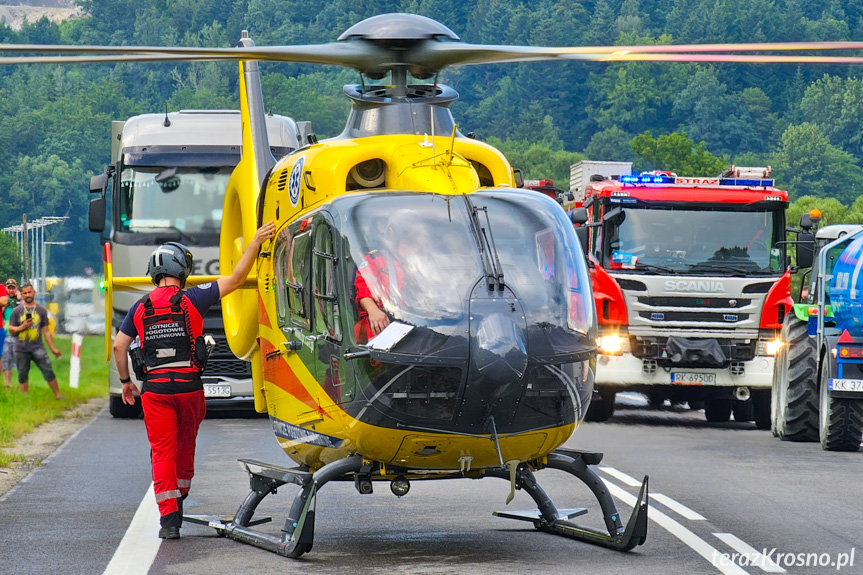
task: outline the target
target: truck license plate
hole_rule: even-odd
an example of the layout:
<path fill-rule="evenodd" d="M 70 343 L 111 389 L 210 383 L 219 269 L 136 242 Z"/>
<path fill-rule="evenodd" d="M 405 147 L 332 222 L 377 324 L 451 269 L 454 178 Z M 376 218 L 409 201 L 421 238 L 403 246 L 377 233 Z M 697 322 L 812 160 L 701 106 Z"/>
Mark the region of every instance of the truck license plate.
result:
<path fill-rule="evenodd" d="M 710 373 L 680 372 L 671 372 L 671 383 L 677 385 L 716 385 L 716 374 Z"/>
<path fill-rule="evenodd" d="M 205 397 L 231 397 L 231 386 L 226 384 L 204 384 L 204 391 Z"/>
<path fill-rule="evenodd" d="M 833 391 L 859 392 L 863 392 L 863 380 L 857 379 L 830 379 L 828 388 Z"/>

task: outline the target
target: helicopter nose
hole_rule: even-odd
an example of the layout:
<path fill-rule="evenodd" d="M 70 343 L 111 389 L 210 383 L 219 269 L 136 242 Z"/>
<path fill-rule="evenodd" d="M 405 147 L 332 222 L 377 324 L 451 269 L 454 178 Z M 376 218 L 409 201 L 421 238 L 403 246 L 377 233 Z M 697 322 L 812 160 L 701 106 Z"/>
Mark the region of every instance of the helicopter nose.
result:
<path fill-rule="evenodd" d="M 518 382 L 526 371 L 528 359 L 525 339 L 524 326 L 520 326 L 508 315 L 501 313 L 493 313 L 481 319 L 476 328 L 473 345 L 473 361 L 476 372 L 480 375 L 482 392 L 486 397 L 497 398 L 507 395 L 514 383 Z"/>

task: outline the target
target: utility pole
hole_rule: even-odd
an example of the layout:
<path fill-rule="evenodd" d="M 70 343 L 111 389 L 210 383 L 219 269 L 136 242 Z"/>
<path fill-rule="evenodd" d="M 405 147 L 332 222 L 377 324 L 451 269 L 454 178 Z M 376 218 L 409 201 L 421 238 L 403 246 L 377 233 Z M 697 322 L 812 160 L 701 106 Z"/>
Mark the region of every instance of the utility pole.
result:
<path fill-rule="evenodd" d="M 23 214 L 22 218 L 23 228 L 23 248 L 24 264 L 23 269 L 24 279 L 24 283 L 28 283 L 29 279 L 28 256 L 28 244 L 27 215 Z"/>

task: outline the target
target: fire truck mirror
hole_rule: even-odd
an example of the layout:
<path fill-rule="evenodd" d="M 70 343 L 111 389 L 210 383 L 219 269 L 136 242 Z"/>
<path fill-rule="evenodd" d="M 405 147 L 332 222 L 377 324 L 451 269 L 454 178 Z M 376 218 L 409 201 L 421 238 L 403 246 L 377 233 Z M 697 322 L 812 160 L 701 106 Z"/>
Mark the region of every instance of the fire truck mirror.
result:
<path fill-rule="evenodd" d="M 802 268 L 809 268 L 813 266 L 814 248 L 815 234 L 811 232 L 804 232 L 806 231 L 797 233 L 797 258 L 796 265 Z"/>
<path fill-rule="evenodd" d="M 575 228 L 576 234 L 585 257 L 587 257 L 589 246 L 588 244 L 589 240 L 589 228 L 584 226 L 580 226 Z"/>
<path fill-rule="evenodd" d="M 589 218 L 587 209 L 583 208 L 577 208 L 572 211 L 570 219 L 572 223 L 576 226 L 580 226 L 586 223 Z"/>
<path fill-rule="evenodd" d="M 619 226 L 625 220 L 626 214 L 620 207 L 617 207 L 604 214 L 602 219 L 604 223 L 608 223 L 612 225 Z"/>

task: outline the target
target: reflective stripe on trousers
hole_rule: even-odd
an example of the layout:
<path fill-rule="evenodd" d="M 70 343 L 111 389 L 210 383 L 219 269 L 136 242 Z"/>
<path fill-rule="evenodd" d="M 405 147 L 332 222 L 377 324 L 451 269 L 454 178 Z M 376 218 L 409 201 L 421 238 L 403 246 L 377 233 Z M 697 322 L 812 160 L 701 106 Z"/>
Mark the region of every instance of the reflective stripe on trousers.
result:
<path fill-rule="evenodd" d="M 203 390 L 193 392 L 176 394 L 160 394 L 146 391 L 141 397 L 146 429 L 151 448 L 151 455 L 154 489 L 161 517 L 179 511 L 177 500 L 188 492 L 194 473 L 194 461 L 196 438 L 199 426 L 205 415 L 206 407 Z"/>

